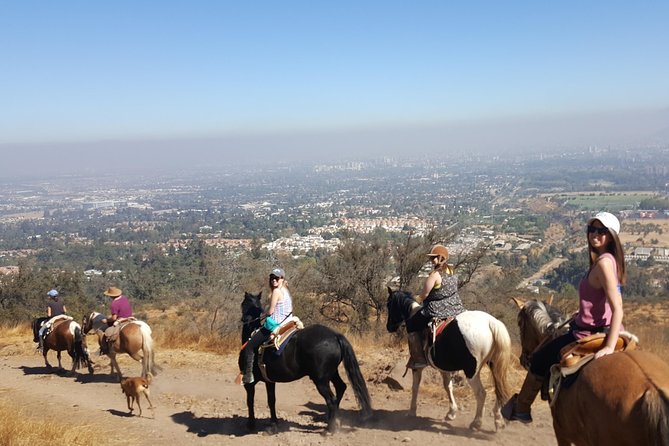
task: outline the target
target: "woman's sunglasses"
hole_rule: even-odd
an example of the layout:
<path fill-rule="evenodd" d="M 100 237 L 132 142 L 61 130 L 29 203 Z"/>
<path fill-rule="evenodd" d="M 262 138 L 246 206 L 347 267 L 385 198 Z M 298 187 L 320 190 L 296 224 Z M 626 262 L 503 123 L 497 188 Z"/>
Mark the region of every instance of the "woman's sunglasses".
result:
<path fill-rule="evenodd" d="M 271 281 L 277 280 L 277 281 L 282 278 L 274 276 L 273 276 L 270 276 L 269 279 Z"/>
<path fill-rule="evenodd" d="M 588 234 L 595 233 L 599 235 L 604 235 L 609 233 L 608 229 L 604 227 L 597 227 L 590 225 L 587 226 L 587 230 Z"/>

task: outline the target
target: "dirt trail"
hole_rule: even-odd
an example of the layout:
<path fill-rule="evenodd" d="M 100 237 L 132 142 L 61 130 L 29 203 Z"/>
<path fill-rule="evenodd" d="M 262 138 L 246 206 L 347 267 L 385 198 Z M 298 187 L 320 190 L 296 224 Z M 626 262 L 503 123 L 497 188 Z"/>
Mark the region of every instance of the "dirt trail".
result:
<path fill-rule="evenodd" d="M 373 420 L 364 426 L 358 423 L 359 412 L 352 390 L 348 389 L 341 405 L 342 430 L 334 436 L 323 436 L 325 404 L 309 379 L 277 385 L 277 410 L 281 421 L 280 432 L 271 440 L 263 430 L 267 428 L 269 416 L 263 384 L 258 385 L 256 395 L 256 412 L 259 419 L 259 433 L 247 434 L 245 427 L 246 417 L 245 391 L 233 383 L 236 372 L 236 358 L 181 351 L 158 351 L 157 360 L 164 370 L 155 378 L 151 389 L 153 402 L 156 407 L 153 413 L 143 403 L 143 417 L 129 415 L 119 385 L 109 373 L 107 358 L 97 359 L 95 374 L 83 373 L 74 377 L 47 371 L 40 355 L 7 354 L 7 349 L 0 348 L 0 399 L 14 402 L 28 413 L 63 421 L 71 420 L 114 432 L 108 442 L 114 444 L 152 445 L 159 444 L 187 445 L 192 444 L 237 444 L 247 446 L 274 444 L 309 445 L 358 445 L 411 443 L 430 444 L 437 439 L 441 444 L 488 445 L 514 445 L 525 443 L 542 446 L 555 444 L 549 409 L 544 402 L 536 402 L 533 426 L 512 423 L 496 434 L 490 411 L 493 391 L 489 388 L 482 432 L 472 432 L 467 428 L 473 417 L 474 401 L 470 389 L 466 385 L 456 390 L 461 409 L 455 421 L 445 421 L 448 402 L 444 392 L 436 386 L 437 375 L 426 373 L 428 382 L 419 398 L 418 417 L 409 419 L 406 414 L 410 397 L 410 375 L 402 379 L 400 375 L 404 358 L 393 366 L 373 367 L 370 358 L 360 357 L 363 374 L 371 380 L 368 384 L 375 411 Z M 377 383 L 380 370 L 386 375 L 396 365 L 389 375 L 406 388 L 392 391 L 386 383 Z M 140 365 L 126 357 L 122 357 L 121 366 L 127 376 L 139 375 Z M 71 363 L 68 356 L 63 358 L 64 367 L 69 367 Z"/>

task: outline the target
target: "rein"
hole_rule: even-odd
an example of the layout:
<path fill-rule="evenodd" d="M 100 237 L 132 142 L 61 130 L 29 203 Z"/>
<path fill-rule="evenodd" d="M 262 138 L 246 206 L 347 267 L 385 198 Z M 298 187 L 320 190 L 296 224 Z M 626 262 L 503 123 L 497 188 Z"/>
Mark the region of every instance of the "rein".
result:
<path fill-rule="evenodd" d="M 246 321 L 247 322 L 242 321 L 243 323 L 243 325 L 249 325 L 254 322 L 259 321 L 262 319 L 262 316 L 259 316 L 259 317 Z"/>
<path fill-rule="evenodd" d="M 545 346 L 549 342 L 553 340 L 556 336 L 560 329 L 572 322 L 576 316 L 572 316 L 564 321 L 553 330 L 552 335 L 547 335 L 543 331 L 544 338 L 534 349 L 531 354 L 533 354 Z"/>

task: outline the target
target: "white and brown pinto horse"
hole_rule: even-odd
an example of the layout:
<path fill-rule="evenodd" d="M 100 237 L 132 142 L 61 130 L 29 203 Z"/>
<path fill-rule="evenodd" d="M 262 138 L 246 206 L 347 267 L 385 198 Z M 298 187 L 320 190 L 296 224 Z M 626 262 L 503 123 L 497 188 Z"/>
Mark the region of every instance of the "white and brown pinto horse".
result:
<path fill-rule="evenodd" d="M 61 352 L 66 350 L 72 359 L 72 368 L 70 373 L 74 374 L 76 369 L 86 366 L 90 374 L 93 373 L 92 361 L 90 359 L 85 338 L 82 334 L 81 326 L 71 318 L 61 316 L 58 320 L 54 320 L 50 330 L 43 341 L 43 354 L 46 367 L 51 369 L 52 367 L 48 360 L 47 355 L 50 349 L 57 352 L 58 365 L 59 369 L 63 369 L 61 361 Z M 34 321 L 33 325 L 33 329 L 37 334 L 38 327 Z"/>
<path fill-rule="evenodd" d="M 633 350 L 613 353 L 592 361 L 583 367 L 571 386 L 562 386 L 551 406 L 554 430 L 559 446 L 632 445 L 669 446 L 669 365 L 652 353 L 639 350 Z M 547 303 L 536 300 L 524 301 L 520 299 L 514 299 L 519 308 L 518 321 L 523 351 L 532 351 L 546 339 L 556 333 L 563 320 L 561 313 Z"/>
<path fill-rule="evenodd" d="M 116 370 L 120 378 L 123 376 L 116 359 L 117 353 L 126 353 L 136 361 L 141 361 L 142 367 L 142 377 L 147 377 L 149 373 L 155 376 L 160 368 L 155 364 L 154 357 L 154 349 L 152 335 L 152 331 L 149 325 L 145 322 L 137 320 L 133 320 L 126 323 L 122 324 L 117 338 L 110 346 L 107 355 L 110 359 L 111 363 L 111 374 Z M 92 329 L 97 334 L 99 344 L 102 345 L 104 332 L 106 328 L 108 328 L 107 324 L 101 321 L 106 317 L 98 312 L 93 312 L 84 317 L 82 325 L 84 333 L 89 333 Z"/>

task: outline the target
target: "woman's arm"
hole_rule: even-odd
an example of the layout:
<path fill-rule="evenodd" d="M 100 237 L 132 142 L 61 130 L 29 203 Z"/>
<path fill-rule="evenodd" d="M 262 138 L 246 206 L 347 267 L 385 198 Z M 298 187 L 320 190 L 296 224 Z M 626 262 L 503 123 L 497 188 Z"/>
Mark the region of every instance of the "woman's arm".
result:
<path fill-rule="evenodd" d="M 270 296 L 270 301 L 266 314 L 270 316 L 274 314 L 275 308 L 280 296 L 280 293 L 282 293 L 279 288 L 275 288 L 272 292 Z"/>
<path fill-rule="evenodd" d="M 609 257 L 598 260 L 596 268 L 598 280 L 601 284 L 608 302 L 611 307 L 612 313 L 610 328 L 603 347 L 595 354 L 595 358 L 607 355 L 614 352 L 614 349 L 619 336 L 622 323 L 623 315 L 622 297 L 618 287 L 618 280 L 614 269 L 612 260 Z"/>
<path fill-rule="evenodd" d="M 432 271 L 428 276 L 425 281 L 421 294 L 416 298 L 419 303 L 425 300 L 434 286 L 441 277 L 438 271 Z"/>
<path fill-rule="evenodd" d="M 52 311 L 50 306 L 47 306 L 47 317 L 49 317 L 49 319 L 52 315 Z"/>

